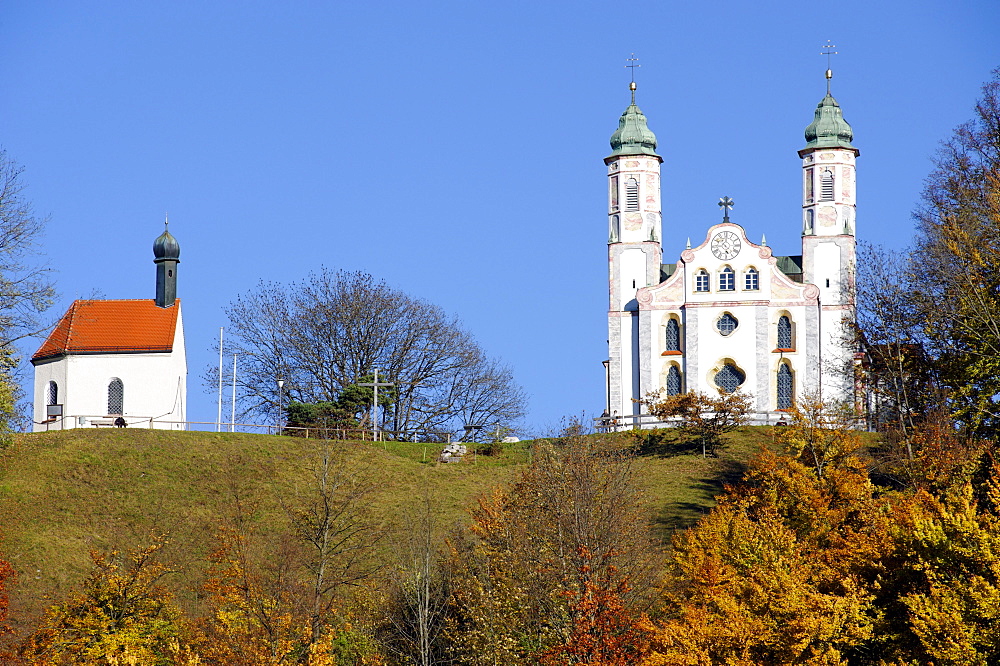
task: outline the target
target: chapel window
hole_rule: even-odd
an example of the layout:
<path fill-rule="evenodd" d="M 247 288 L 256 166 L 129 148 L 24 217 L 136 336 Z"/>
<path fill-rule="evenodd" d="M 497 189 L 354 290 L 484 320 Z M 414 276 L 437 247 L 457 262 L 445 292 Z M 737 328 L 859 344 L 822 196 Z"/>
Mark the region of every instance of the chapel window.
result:
<path fill-rule="evenodd" d="M 717 328 L 723 336 L 728 336 L 734 332 L 738 326 L 739 322 L 734 316 L 727 312 L 722 315 L 716 323 Z"/>
<path fill-rule="evenodd" d="M 58 384 L 54 381 L 49 381 L 47 385 L 47 405 L 58 405 Z"/>
<path fill-rule="evenodd" d="M 834 176 L 832 170 L 826 168 L 821 177 L 821 201 L 832 201 L 834 198 Z"/>
<path fill-rule="evenodd" d="M 680 352 L 680 327 L 677 319 L 672 318 L 667 321 L 665 329 L 665 351 Z"/>
<path fill-rule="evenodd" d="M 759 290 L 759 272 L 754 267 L 750 267 L 745 274 L 745 290 L 751 291 L 755 291 Z"/>
<path fill-rule="evenodd" d="M 617 211 L 619 203 L 618 180 L 618 176 L 612 176 L 610 180 L 610 199 L 612 211 Z"/>
<path fill-rule="evenodd" d="M 735 290 L 735 272 L 730 266 L 725 266 L 719 275 L 719 291 L 731 291 Z"/>
<path fill-rule="evenodd" d="M 808 209 L 805 214 L 806 218 L 805 222 L 804 233 L 806 235 L 814 235 L 815 214 L 813 209 Z"/>
<path fill-rule="evenodd" d="M 619 242 L 620 234 L 620 221 L 618 215 L 612 215 L 611 220 L 611 226 L 609 242 L 616 243 L 614 242 Z"/>
<path fill-rule="evenodd" d="M 805 197 L 807 202 L 812 203 L 814 195 L 813 172 L 813 168 L 805 169 Z"/>
<path fill-rule="evenodd" d="M 776 383 L 777 395 L 777 409 L 789 409 L 792 407 L 793 387 L 793 375 L 788 363 L 782 363 L 778 370 Z"/>
<path fill-rule="evenodd" d="M 725 392 L 730 393 L 738 389 L 744 382 L 746 378 L 746 374 L 732 363 L 726 363 L 716 374 L 714 380 L 715 384 Z"/>
<path fill-rule="evenodd" d="M 665 387 L 667 395 L 677 395 L 681 393 L 681 377 L 679 369 L 676 365 L 671 365 L 666 377 Z"/>
<path fill-rule="evenodd" d="M 118 378 L 113 378 L 108 385 L 108 415 L 121 415 L 124 413 L 123 406 L 123 401 L 124 393 L 122 381 Z"/>
<path fill-rule="evenodd" d="M 794 349 L 793 344 L 792 327 L 790 318 L 784 315 L 779 318 L 777 325 L 777 348 L 788 350 Z"/>
<path fill-rule="evenodd" d="M 710 291 L 710 277 L 707 271 L 702 269 L 695 274 L 695 292 L 706 292 Z"/>
<path fill-rule="evenodd" d="M 626 210 L 631 211 L 639 211 L 639 188 L 637 180 L 634 178 L 629 178 L 626 182 Z"/>

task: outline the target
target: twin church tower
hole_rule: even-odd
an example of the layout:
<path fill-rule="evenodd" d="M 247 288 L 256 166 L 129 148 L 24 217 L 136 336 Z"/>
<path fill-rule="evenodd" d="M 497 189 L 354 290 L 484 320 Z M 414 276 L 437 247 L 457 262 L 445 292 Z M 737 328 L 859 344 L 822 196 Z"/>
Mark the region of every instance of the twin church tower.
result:
<path fill-rule="evenodd" d="M 739 389 L 752 396 L 756 422 L 773 422 L 797 400 L 809 394 L 828 402 L 854 401 L 853 348 L 856 195 L 855 162 L 859 152 L 852 144 L 853 134 L 828 86 L 832 73 L 827 69 L 827 90 L 805 132 L 806 145 L 800 150 L 802 189 L 800 220 L 802 255 L 775 257 L 765 242 L 752 243 L 741 226 L 729 221 L 730 198 L 719 200 L 725 214 L 722 223 L 711 226 L 701 244 L 687 247 L 675 263 L 663 263 L 660 164 L 656 138 L 635 101 L 635 84 L 631 83 L 632 99 L 610 140 L 612 152 L 607 158 L 609 287 L 607 387 L 607 410 L 622 425 L 631 425 L 642 410 L 637 400 L 656 390 L 669 394 L 693 391 L 711 394 Z"/>

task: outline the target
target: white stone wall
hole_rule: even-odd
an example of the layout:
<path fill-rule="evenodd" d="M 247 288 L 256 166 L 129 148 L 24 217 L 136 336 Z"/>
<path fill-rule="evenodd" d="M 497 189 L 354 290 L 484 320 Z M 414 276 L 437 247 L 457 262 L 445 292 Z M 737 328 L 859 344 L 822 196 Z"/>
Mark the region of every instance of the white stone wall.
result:
<path fill-rule="evenodd" d="M 108 422 L 108 386 L 113 378 L 119 378 L 124 386 L 123 415 L 131 427 L 150 427 L 150 419 L 165 421 L 186 421 L 186 384 L 187 372 L 182 319 L 179 311 L 172 353 L 101 354 L 70 355 L 39 363 L 34 370 L 34 431 L 87 427 Z M 59 390 L 59 400 L 63 405 L 63 418 L 46 424 L 46 396 L 48 383 L 56 380 Z M 154 423 L 152 427 L 164 429 L 184 429 L 184 424 Z"/>
<path fill-rule="evenodd" d="M 803 234 L 820 236 L 855 235 L 856 191 L 856 173 L 855 168 L 856 152 L 849 149 L 823 148 L 804 153 L 802 158 L 803 176 Z M 826 171 L 830 173 L 833 179 L 832 196 L 824 196 L 823 182 Z"/>
<path fill-rule="evenodd" d="M 811 360 L 818 355 L 817 321 L 818 315 L 817 288 L 793 282 L 779 271 L 769 248 L 751 243 L 740 225 L 725 223 L 711 227 L 702 245 L 682 253 L 677 272 L 662 284 L 638 291 L 637 300 L 641 309 L 641 340 L 649 340 L 642 348 L 643 377 L 642 394 L 664 387 L 669 366 L 676 363 L 681 371 L 685 389 L 708 393 L 716 392 L 715 375 L 725 363 L 732 362 L 747 375 L 742 388 L 754 397 L 755 408 L 759 413 L 777 409 L 777 374 L 780 364 L 787 363 L 794 374 L 793 388 L 797 398 L 818 381 L 817 364 Z M 712 253 L 712 240 L 722 231 L 733 232 L 739 239 L 739 252 L 734 256 L 721 260 Z M 668 353 L 665 344 L 666 321 L 675 316 L 681 324 L 682 354 Z M 777 343 L 777 321 L 784 314 L 792 323 L 793 351 L 779 351 Z M 726 265 L 735 270 L 735 290 L 719 291 L 719 274 Z M 727 311 L 739 321 L 737 328 L 727 337 L 720 333 L 716 323 Z M 709 292 L 696 292 L 696 274 L 703 269 L 709 273 Z M 759 290 L 745 290 L 745 274 L 751 268 L 757 269 Z"/>
<path fill-rule="evenodd" d="M 644 351 L 639 320 L 639 308 L 635 298 L 637 291 L 658 282 L 662 255 L 660 243 L 662 232 L 660 209 L 660 158 L 648 156 L 618 156 L 606 159 L 608 177 L 609 261 L 609 297 L 608 330 L 609 350 L 608 403 L 611 413 L 620 416 L 639 414 L 642 406 L 634 401 L 642 396 Z M 630 198 L 629 181 L 635 182 L 634 198 Z"/>

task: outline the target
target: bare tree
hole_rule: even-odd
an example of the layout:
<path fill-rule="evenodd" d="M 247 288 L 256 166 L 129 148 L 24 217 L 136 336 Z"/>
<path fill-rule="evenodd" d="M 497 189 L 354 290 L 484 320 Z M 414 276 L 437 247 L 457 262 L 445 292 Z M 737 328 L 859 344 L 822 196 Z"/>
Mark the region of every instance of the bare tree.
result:
<path fill-rule="evenodd" d="M 309 466 L 313 481 L 312 487 L 287 501 L 286 509 L 299 542 L 305 546 L 303 564 L 309 574 L 306 602 L 313 642 L 319 640 L 337 599 L 336 594 L 342 587 L 357 585 L 374 575 L 381 568 L 371 555 L 383 534 L 367 509 L 369 499 L 376 488 L 369 475 L 351 465 L 344 450 L 335 451 L 325 443 Z"/>
<path fill-rule="evenodd" d="M 860 244 L 858 255 L 858 266 L 856 334 L 865 358 L 862 381 L 865 388 L 869 425 L 878 430 L 898 432 L 906 441 L 923 418 L 941 400 L 936 368 L 928 352 L 931 345 L 925 327 L 926 318 L 915 296 L 918 260 L 908 251 L 893 251 L 880 246 Z"/>
<path fill-rule="evenodd" d="M 23 195 L 25 186 L 21 179 L 23 169 L 0 147 L 0 347 L 8 348 L 19 339 L 40 333 L 45 327 L 40 324 L 39 315 L 51 306 L 55 293 L 48 268 L 39 261 L 37 248 L 46 220 L 36 217 L 30 204 Z"/>
<path fill-rule="evenodd" d="M 444 552 L 444 538 L 435 520 L 434 507 L 430 495 L 426 494 L 421 502 L 410 507 L 404 516 L 404 521 L 393 547 L 396 563 L 389 589 L 390 602 L 387 608 L 386 639 L 388 646 L 402 658 L 419 666 L 429 666 L 450 662 L 444 653 L 443 634 L 450 598 L 451 571 Z"/>
<path fill-rule="evenodd" d="M 284 405 L 290 400 L 308 403 L 336 401 L 341 392 L 378 367 L 381 379 L 394 384 L 395 403 L 385 410 L 385 428 L 407 434 L 437 430 L 457 431 L 464 422 L 510 423 L 522 417 L 526 403 L 523 391 L 514 381 L 509 368 L 488 357 L 454 317 L 449 317 L 438 307 L 395 290 L 366 273 L 333 271 L 324 268 L 299 282 L 286 285 L 264 282 L 232 302 L 226 311 L 229 322 L 226 351 L 240 354 L 239 405 L 244 416 L 274 416 L 279 401 L 276 379 L 284 379 Z M 217 379 L 214 368 L 205 372 L 206 385 L 214 386 Z"/>

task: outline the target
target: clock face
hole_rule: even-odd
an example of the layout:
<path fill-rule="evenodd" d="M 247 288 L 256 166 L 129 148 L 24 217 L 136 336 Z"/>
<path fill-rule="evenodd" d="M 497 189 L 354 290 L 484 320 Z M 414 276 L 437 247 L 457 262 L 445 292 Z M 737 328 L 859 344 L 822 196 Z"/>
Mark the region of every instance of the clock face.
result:
<path fill-rule="evenodd" d="M 722 231 L 714 237 L 710 246 L 715 257 L 721 260 L 729 260 L 735 257 L 739 253 L 741 246 L 740 240 L 736 234 L 730 231 Z"/>

